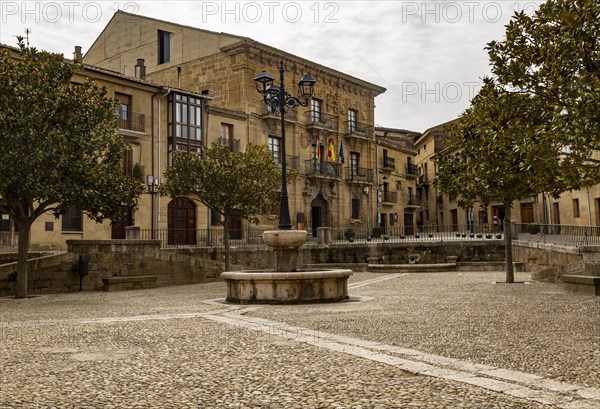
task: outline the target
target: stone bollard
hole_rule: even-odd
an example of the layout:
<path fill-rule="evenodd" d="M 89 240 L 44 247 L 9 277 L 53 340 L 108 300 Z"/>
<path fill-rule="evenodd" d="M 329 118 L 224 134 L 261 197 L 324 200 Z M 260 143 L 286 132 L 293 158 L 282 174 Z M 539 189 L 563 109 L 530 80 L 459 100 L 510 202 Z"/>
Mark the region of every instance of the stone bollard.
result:
<path fill-rule="evenodd" d="M 318 227 L 317 230 L 317 240 L 318 244 L 327 244 L 325 245 L 331 244 L 332 240 L 332 235 L 331 228 L 329 227 Z"/>
<path fill-rule="evenodd" d="M 126 226 L 125 229 L 126 235 L 126 239 L 129 240 L 139 240 L 141 236 L 140 233 L 140 227 L 138 226 Z"/>

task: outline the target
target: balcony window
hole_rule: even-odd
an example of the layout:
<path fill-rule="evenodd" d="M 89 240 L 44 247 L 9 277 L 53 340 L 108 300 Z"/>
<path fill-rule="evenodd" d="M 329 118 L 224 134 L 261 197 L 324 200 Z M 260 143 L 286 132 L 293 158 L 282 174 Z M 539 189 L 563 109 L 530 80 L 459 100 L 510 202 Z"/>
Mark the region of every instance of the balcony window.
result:
<path fill-rule="evenodd" d="M 358 178 L 359 174 L 359 161 L 360 157 L 359 153 L 355 152 L 350 152 L 350 168 L 351 178 L 354 179 Z"/>
<path fill-rule="evenodd" d="M 180 150 L 192 153 L 200 153 L 202 149 L 202 100 L 199 98 L 173 93 L 169 95 L 168 112 L 168 139 L 169 137 L 168 147 L 170 158 L 173 150 Z"/>
<path fill-rule="evenodd" d="M 354 219 L 360 219 L 360 199 L 358 198 L 353 198 L 351 202 L 351 218 Z"/>
<path fill-rule="evenodd" d="M 311 120 L 313 123 L 317 123 L 321 122 L 321 100 L 316 99 L 312 98 L 314 99 L 311 99 Z"/>
<path fill-rule="evenodd" d="M 277 137 L 272 136 L 268 136 L 268 146 L 273 162 L 277 164 L 281 163 L 280 146 L 281 139 Z"/>
<path fill-rule="evenodd" d="M 348 113 L 348 133 L 352 133 L 356 132 L 357 128 L 356 123 L 357 125 L 357 111 L 349 108 Z"/>

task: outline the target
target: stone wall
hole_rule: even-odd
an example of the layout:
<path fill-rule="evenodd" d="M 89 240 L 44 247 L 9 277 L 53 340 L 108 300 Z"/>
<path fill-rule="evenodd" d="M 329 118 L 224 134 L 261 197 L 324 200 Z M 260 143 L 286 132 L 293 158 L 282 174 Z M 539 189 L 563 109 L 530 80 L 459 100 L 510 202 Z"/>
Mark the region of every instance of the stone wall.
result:
<path fill-rule="evenodd" d="M 138 276 L 153 275 L 157 276 L 157 285 L 162 286 L 208 282 L 217 280 L 223 269 L 223 263 L 202 257 L 160 250 L 160 241 L 136 240 L 71 240 L 67 242 L 68 252 L 56 255 L 30 259 L 28 277 L 30 294 L 60 293 L 78 291 L 80 283 L 79 268 L 79 260 L 87 262 L 88 275 L 83 278 L 82 285 L 83 291 L 103 290 L 102 279 L 114 276 Z M 14 296 L 17 266 L 14 262 L 0 265 L 0 296 Z"/>

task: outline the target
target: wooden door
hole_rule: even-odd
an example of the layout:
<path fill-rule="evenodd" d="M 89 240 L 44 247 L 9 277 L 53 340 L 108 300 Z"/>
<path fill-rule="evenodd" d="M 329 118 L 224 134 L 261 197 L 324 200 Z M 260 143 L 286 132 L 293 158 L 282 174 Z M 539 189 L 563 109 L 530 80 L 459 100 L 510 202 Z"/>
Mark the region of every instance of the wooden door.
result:
<path fill-rule="evenodd" d="M 168 206 L 168 244 L 173 245 L 196 245 L 196 206 L 190 199 L 182 198 L 176 198 L 171 201 Z"/>

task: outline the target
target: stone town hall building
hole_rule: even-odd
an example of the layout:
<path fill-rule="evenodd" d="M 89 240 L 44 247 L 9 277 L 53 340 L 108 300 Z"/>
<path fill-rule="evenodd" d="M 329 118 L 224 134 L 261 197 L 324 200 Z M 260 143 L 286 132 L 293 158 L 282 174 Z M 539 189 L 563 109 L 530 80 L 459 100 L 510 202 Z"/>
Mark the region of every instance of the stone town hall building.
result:
<path fill-rule="evenodd" d="M 158 97 L 167 108 L 167 116 L 159 125 L 163 139 L 155 138 L 156 159 L 151 167 L 146 166 L 146 174 L 159 180 L 175 149 L 199 151 L 213 142 L 227 143 L 234 149 L 243 149 L 248 143 L 269 145 L 274 161 L 280 161 L 280 122 L 277 115 L 270 113 L 256 90 L 253 78 L 264 69 L 276 77 L 280 60 L 285 64 L 287 89 L 294 90 L 301 77 L 308 73 L 316 80 L 315 93 L 309 106 L 287 111 L 286 122 L 286 152 L 288 165 L 298 169 L 300 177 L 289 183 L 290 209 L 293 227 L 317 228 L 322 226 L 367 228 L 374 225 L 377 175 L 374 123 L 375 97 L 386 90 L 382 87 L 244 37 L 208 31 L 118 11 L 84 56 L 85 63 L 132 77 L 144 75 L 148 81 L 210 98 L 206 111 L 202 114 L 200 101 L 195 105 L 190 97 L 173 89 Z M 211 224 L 210 211 L 186 198 L 164 199 L 153 216 L 159 229 L 205 228 Z M 150 229 L 150 217 L 136 217 L 136 224 Z M 264 216 L 260 221 L 263 226 L 276 225 L 277 218 Z M 246 223 L 240 220 L 237 227 L 242 235 Z M 340 150 L 344 151 L 342 164 Z"/>

